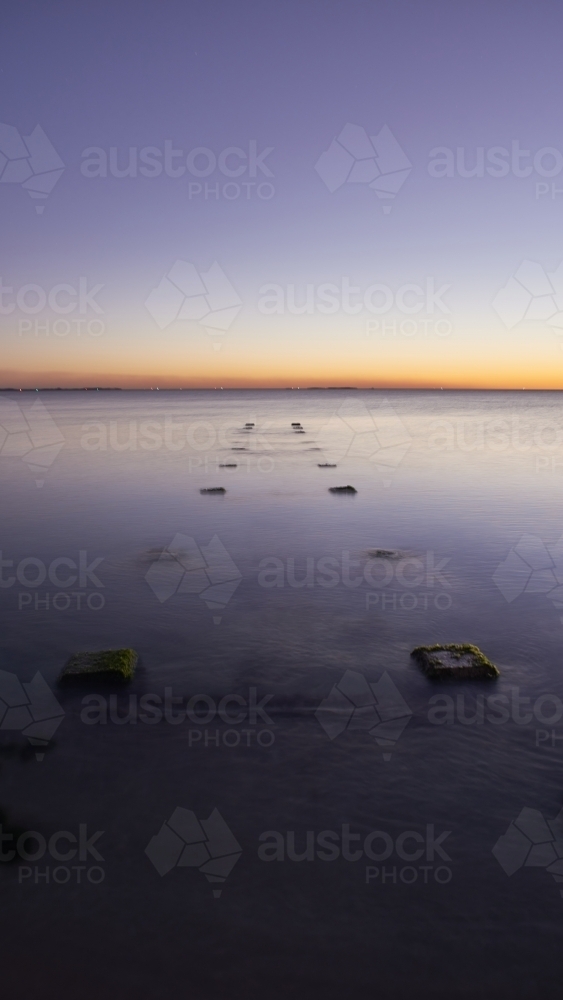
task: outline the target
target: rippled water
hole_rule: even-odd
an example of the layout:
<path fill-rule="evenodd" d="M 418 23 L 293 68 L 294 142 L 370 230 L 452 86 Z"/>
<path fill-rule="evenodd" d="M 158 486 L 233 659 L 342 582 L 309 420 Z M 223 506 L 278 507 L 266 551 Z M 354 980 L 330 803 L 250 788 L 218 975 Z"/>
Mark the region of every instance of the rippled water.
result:
<path fill-rule="evenodd" d="M 553 820 L 562 806 L 563 680 L 559 661 L 563 634 L 563 414 L 559 393 L 356 392 L 359 391 L 3 393 L 0 400 L 1 546 L 4 560 L 0 590 L 1 668 L 27 683 L 39 670 L 66 713 L 47 746 L 30 746 L 22 729 L 2 730 L 1 805 L 9 830 L 34 830 L 47 837 L 86 823 L 104 861 L 87 860 L 80 886 L 50 857 L 2 866 L 3 941 L 22 965 L 15 997 L 54 979 L 82 996 L 555 997 L 563 925 L 563 884 L 548 869 L 558 854 L 557 833 L 540 820 Z M 224 882 L 210 882 L 196 867 L 175 867 L 161 876 L 144 852 L 178 806 L 206 820 L 216 808 L 243 851 Z M 475 642 L 502 671 L 498 682 L 429 682 L 409 656 L 413 646 L 435 642 Z M 132 646 L 141 656 L 135 679 L 126 693 L 95 684 L 83 690 L 56 687 L 64 660 L 77 650 Z M 293 838 L 297 855 L 306 853 L 306 831 L 351 831 L 350 856 L 373 830 L 372 858 L 325 860 L 316 840 L 311 860 L 291 860 Z M 351 718 L 343 694 L 337 735 L 314 714 L 348 670 L 367 709 Z M 403 706 L 403 731 L 380 743 L 371 732 L 374 710 L 384 722 L 389 689 Z M 141 696 L 176 698 L 167 720 L 140 708 Z M 491 849 L 519 815 L 518 847 L 499 851 L 508 875 Z M 265 862 L 260 835 L 277 830 L 285 859 Z M 108 718 L 85 714 L 85 700 L 95 693 L 111 708 Z M 92 884 L 86 877 L 91 863 L 103 870 L 103 882 Z M 330 494 L 330 487 L 353 484 L 356 495 Z M 376 696 L 362 681 L 392 683 Z M 25 958 L 32 937 L 37 960 L 32 969 Z M 224 486 L 225 495 L 201 495 L 201 489 Z M 448 830 L 432 856 L 429 826 L 437 839 Z M 246 705 L 267 699 L 254 718 Z"/>

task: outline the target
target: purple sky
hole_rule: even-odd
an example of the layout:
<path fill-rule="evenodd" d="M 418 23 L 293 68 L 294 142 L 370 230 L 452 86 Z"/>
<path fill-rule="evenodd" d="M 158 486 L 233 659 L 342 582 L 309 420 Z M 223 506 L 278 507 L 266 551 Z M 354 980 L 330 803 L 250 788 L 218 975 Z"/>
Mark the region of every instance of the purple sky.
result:
<path fill-rule="evenodd" d="M 562 8 L 559 3 L 373 2 L 290 2 L 32 3 L 23 1 L 5 14 L 1 41 L 2 121 L 26 137 L 39 123 L 66 167 L 47 198 L 33 200 L 20 183 L 0 183 L 3 240 L 2 297 L 0 384 L 26 384 L 43 373 L 68 384 L 131 375 L 132 384 L 150 384 L 154 374 L 167 384 L 252 384 L 333 383 L 341 373 L 357 384 L 515 384 L 562 385 L 563 289 L 552 276 L 563 259 L 563 132 L 560 109 Z M 342 183 L 332 193 L 314 166 L 348 122 L 376 137 L 386 125 L 413 166 L 394 198 L 382 201 L 367 183 Z M 166 139 L 184 153 L 173 165 L 184 165 L 190 151 L 202 147 L 217 157 L 231 146 L 246 152 L 254 139 L 258 153 L 272 146 L 255 175 L 237 152 L 226 158 L 227 169 L 245 171 L 236 179 L 211 166 L 210 176 L 145 177 L 84 177 L 85 149 L 117 147 L 119 168 L 126 164 L 129 147 L 164 151 Z M 178 259 L 192 264 L 201 277 L 217 260 L 241 306 L 220 335 L 209 316 L 225 305 L 206 299 L 211 332 L 195 308 L 191 319 L 174 318 L 174 303 L 148 310 L 144 303 Z M 76 287 L 81 276 L 89 287 L 103 285 L 95 300 L 102 312 L 30 308 L 35 292 L 17 299 L 17 290 L 30 283 L 48 292 L 60 283 Z M 452 149 L 453 176 L 431 176 L 432 149 Z M 500 153 L 501 176 L 495 176 L 494 146 L 510 149 L 513 141 L 531 154 L 514 163 Z M 476 164 L 477 147 L 484 147 L 484 176 L 463 177 L 455 163 L 455 147 L 462 147 L 461 170 Z M 319 285 L 334 284 L 338 303 L 331 315 L 319 309 Z M 279 285 L 280 309 L 272 316 L 262 306 L 265 285 Z M 348 311 L 342 299 L 344 281 L 359 289 L 360 313 Z M 311 310 L 298 316 L 288 302 L 305 302 L 307 284 L 313 286 Z M 365 304 L 365 290 L 383 284 L 374 311 Z M 426 296 L 429 280 L 434 288 L 447 287 L 439 306 Z M 74 320 L 100 318 L 94 332 L 75 329 Z M 210 161 L 206 152 L 192 162 L 195 172 Z"/>

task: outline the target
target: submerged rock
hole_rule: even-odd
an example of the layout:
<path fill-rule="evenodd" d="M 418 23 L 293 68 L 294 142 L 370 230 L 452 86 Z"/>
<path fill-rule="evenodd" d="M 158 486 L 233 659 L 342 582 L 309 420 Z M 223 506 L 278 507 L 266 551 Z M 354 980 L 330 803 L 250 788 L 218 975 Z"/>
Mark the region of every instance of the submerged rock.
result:
<path fill-rule="evenodd" d="M 235 463 L 222 463 L 224 464 L 219 464 L 219 468 L 237 468 L 237 464 Z"/>
<path fill-rule="evenodd" d="M 256 425 L 253 423 L 247 423 L 249 422 L 245 423 L 245 428 L 252 428 Z"/>
<path fill-rule="evenodd" d="M 353 487 L 349 485 L 345 486 L 335 487 L 329 488 L 330 493 L 341 493 L 356 494 L 357 490 Z"/>
<path fill-rule="evenodd" d="M 58 679 L 62 682 L 90 678 L 95 675 L 127 681 L 133 678 L 139 655 L 132 649 L 124 648 L 122 649 L 104 650 L 96 652 L 81 652 L 72 656 L 64 667 Z"/>
<path fill-rule="evenodd" d="M 211 488 L 204 488 L 200 489 L 200 494 L 226 494 L 226 489 L 222 487 L 213 487 Z"/>
<path fill-rule="evenodd" d="M 337 466 L 336 464 L 328 463 L 319 463 L 318 466 L 320 468 L 336 468 Z"/>
<path fill-rule="evenodd" d="M 368 550 L 368 556 L 372 558 L 377 558 L 396 559 L 400 557 L 400 553 L 394 550 L 376 549 Z"/>
<path fill-rule="evenodd" d="M 462 679 L 496 679 L 500 674 L 498 668 L 490 662 L 478 647 L 470 644 L 446 644 L 444 645 L 422 646 L 414 649 L 411 654 L 417 661 L 427 676 L 434 678 L 444 677 Z"/>

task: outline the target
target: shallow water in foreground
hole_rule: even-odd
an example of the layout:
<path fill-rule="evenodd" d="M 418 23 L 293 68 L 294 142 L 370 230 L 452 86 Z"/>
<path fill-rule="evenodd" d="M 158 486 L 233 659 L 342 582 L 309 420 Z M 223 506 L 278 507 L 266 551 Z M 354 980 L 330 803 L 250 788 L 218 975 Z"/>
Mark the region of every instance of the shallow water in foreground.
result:
<path fill-rule="evenodd" d="M 39 670 L 65 712 L 48 745 L 29 744 L 21 725 L 1 730 L 0 808 L 8 816 L 3 830 L 39 832 L 22 846 L 32 855 L 58 831 L 102 833 L 84 859 L 65 858 L 70 842 L 60 838 L 38 858 L 0 865 L 3 942 L 10 961 L 6 995 L 73 989 L 81 998 L 186 997 L 301 996 L 528 998 L 557 996 L 562 965 L 563 883 L 557 882 L 558 828 L 549 826 L 562 808 L 563 684 L 560 655 L 563 632 L 563 566 L 563 407 L 558 393 L 243 391 L 238 392 L 0 393 L 0 424 L 12 434 L 0 457 L 2 576 L 0 580 L 1 668 L 27 683 Z M 502 671 L 498 682 L 431 682 L 408 655 L 414 646 L 436 642 L 475 642 Z M 73 651 L 131 646 L 141 654 L 136 677 L 126 691 L 94 683 L 85 689 L 56 687 L 57 674 Z M 166 827 L 150 860 L 144 850 L 179 806 L 205 821 L 217 810 L 238 844 L 199 828 L 191 866 L 178 865 L 182 843 Z M 209 881 L 200 869 L 212 853 L 231 858 L 225 881 Z M 58 454 L 20 454 L 26 425 Z M 390 717 L 402 721 L 388 739 L 372 729 Z M 352 484 L 357 495 L 333 495 L 328 488 Z M 492 850 L 514 820 L 511 842 Z M 224 496 L 198 492 L 215 485 L 227 488 Z M 338 712 L 315 712 L 327 698 Z"/>

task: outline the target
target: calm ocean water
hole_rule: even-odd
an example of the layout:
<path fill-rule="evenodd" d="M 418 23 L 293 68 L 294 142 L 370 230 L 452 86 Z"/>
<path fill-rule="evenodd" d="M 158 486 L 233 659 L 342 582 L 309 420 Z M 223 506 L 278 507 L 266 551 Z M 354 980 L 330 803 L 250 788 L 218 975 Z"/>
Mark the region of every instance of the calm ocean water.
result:
<path fill-rule="evenodd" d="M 553 823 L 563 805 L 563 502 L 563 408 L 559 393 L 316 391 L 0 393 L 1 546 L 0 615 L 2 670 L 27 684 L 39 671 L 61 708 L 37 708 L 30 690 L 0 675 L 0 699 L 38 721 L 61 719 L 49 739 L 30 743 L 24 713 L 1 724 L 0 806 L 8 832 L 37 831 L 23 843 L 24 858 L 1 866 L 2 938 L 21 979 L 8 984 L 15 998 L 52 983 L 85 999 L 103 997 L 286 997 L 295 990 L 309 997 L 556 997 L 562 966 L 563 824 Z M 430 682 L 409 656 L 416 644 L 475 642 L 502 671 L 497 682 Z M 80 690 L 57 687 L 57 675 L 72 652 L 122 646 L 137 649 L 141 663 L 127 692 L 96 684 Z M 77 834 L 81 824 L 96 841 L 79 856 L 57 832 Z M 192 811 L 200 824 L 190 844 L 178 809 Z M 332 495 L 328 488 L 351 484 L 356 495 Z M 224 486 L 224 496 L 199 493 Z"/>

